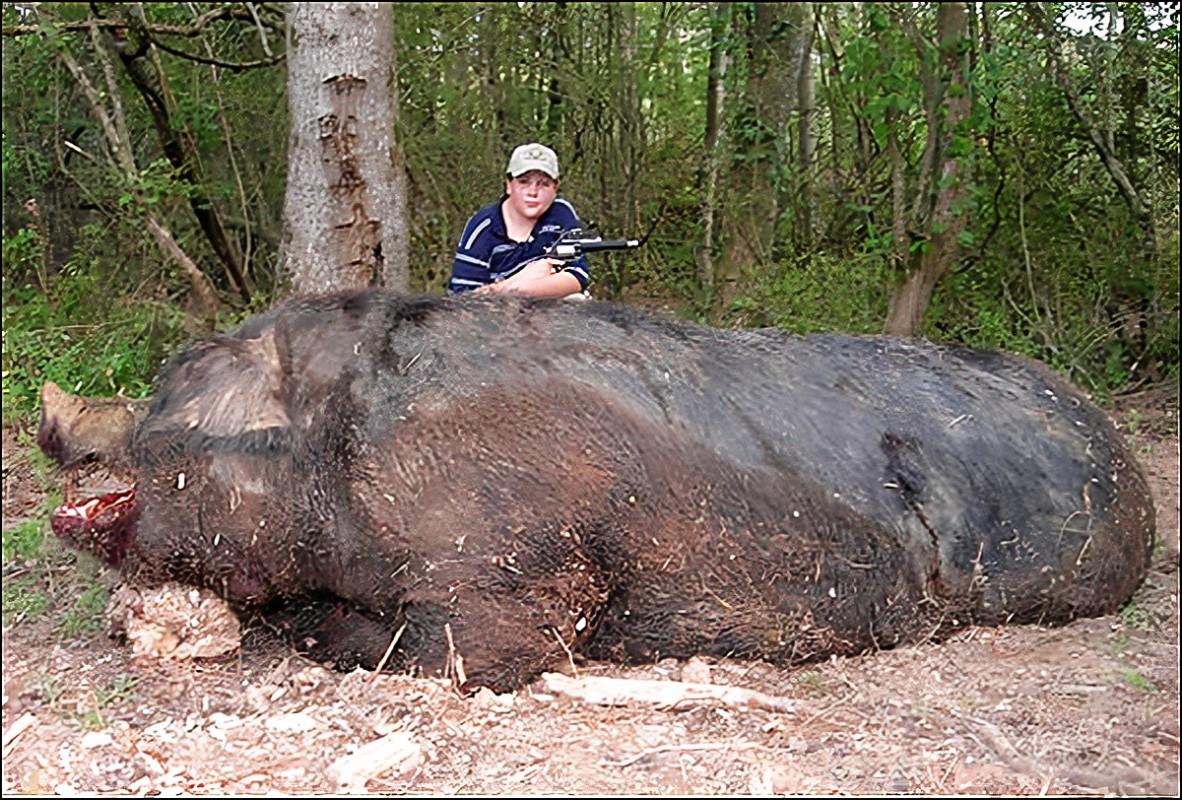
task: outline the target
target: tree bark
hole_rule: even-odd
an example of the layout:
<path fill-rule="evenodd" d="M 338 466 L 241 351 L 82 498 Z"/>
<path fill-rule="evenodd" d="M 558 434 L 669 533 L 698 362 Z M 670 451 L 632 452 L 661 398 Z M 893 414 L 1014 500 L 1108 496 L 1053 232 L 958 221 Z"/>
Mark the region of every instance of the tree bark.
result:
<path fill-rule="evenodd" d="M 292 3 L 286 13 L 291 41 L 288 59 L 290 131 L 282 261 L 294 292 L 319 293 L 343 288 L 383 285 L 403 292 L 408 288 L 406 204 L 404 162 L 394 134 L 397 117 L 392 5 L 376 3 Z"/>
<path fill-rule="evenodd" d="M 500 64 L 497 46 L 502 37 L 497 6 L 488 7 L 480 16 L 480 44 L 473 56 L 472 69 L 482 75 L 482 84 L 488 108 L 492 111 L 491 123 L 484 126 L 486 134 L 485 143 L 488 150 L 495 153 L 509 152 L 515 144 L 509 141 L 505 107 L 506 103 L 504 86 L 499 76 Z M 461 70 L 449 77 L 453 82 L 460 83 L 465 79 Z M 435 113 L 433 104 L 430 112 Z"/>
<path fill-rule="evenodd" d="M 748 139 L 736 146 L 745 152 L 748 158 L 732 168 L 726 244 L 718 275 L 717 310 L 722 311 L 737 298 L 743 269 L 771 262 L 776 226 L 781 209 L 782 182 L 780 177 L 789 143 L 788 120 L 791 112 L 797 109 L 797 83 L 792 68 L 799 32 L 789 22 L 792 5 L 784 3 L 757 3 L 748 36 L 748 66 L 743 107 L 744 125 L 752 132 Z"/>
<path fill-rule="evenodd" d="M 714 3 L 710 12 L 710 43 L 706 106 L 706 123 L 704 141 L 704 161 L 702 170 L 704 189 L 702 210 L 703 226 L 703 242 L 699 268 L 699 284 L 708 297 L 712 298 L 715 286 L 715 265 L 713 252 L 715 245 L 715 225 L 720 149 L 721 122 L 725 103 L 725 78 L 730 58 L 729 49 L 726 44 L 731 8 L 728 3 Z"/>
<path fill-rule="evenodd" d="M 554 6 L 550 22 L 550 41 L 546 44 L 544 52 L 547 57 L 550 74 L 547 89 L 547 102 L 546 125 L 547 134 L 551 141 L 556 141 L 562 132 L 563 110 L 563 88 L 559 75 L 565 67 L 564 60 L 569 51 L 567 43 L 568 37 L 568 4 L 563 0 L 559 0 Z"/>
<path fill-rule="evenodd" d="M 905 196 L 905 162 L 899 145 L 898 114 L 896 108 L 888 108 L 885 113 L 885 119 L 887 130 L 887 151 L 890 162 L 892 210 L 892 246 L 889 256 L 892 268 L 897 271 L 905 271 L 909 245 L 907 233 L 906 201 Z"/>
<path fill-rule="evenodd" d="M 962 44 L 967 32 L 967 9 L 965 3 L 943 3 L 937 7 L 937 30 L 941 61 L 947 85 L 934 78 L 925 82 L 926 91 L 939 92 L 944 112 L 932 163 L 940 166 L 939 188 L 930 215 L 924 215 L 930 221 L 927 248 L 922 251 L 918 266 L 893 293 L 889 301 L 885 332 L 892 335 L 914 336 L 920 328 L 934 289 L 960 251 L 958 237 L 965 224 L 965 215 L 959 206 L 967 195 L 959 157 L 951 154 L 951 146 L 970 110 L 970 96 L 967 90 L 966 57 Z"/>
<path fill-rule="evenodd" d="M 812 177 L 817 141 L 813 128 L 816 112 L 814 92 L 814 73 L 812 61 L 812 53 L 817 24 L 811 4 L 800 3 L 795 6 L 799 45 L 795 67 L 796 75 L 796 93 L 799 110 L 797 141 L 797 190 L 796 194 L 797 212 L 797 246 L 801 249 L 811 249 L 814 236 L 813 232 L 812 209 L 813 204 Z"/>

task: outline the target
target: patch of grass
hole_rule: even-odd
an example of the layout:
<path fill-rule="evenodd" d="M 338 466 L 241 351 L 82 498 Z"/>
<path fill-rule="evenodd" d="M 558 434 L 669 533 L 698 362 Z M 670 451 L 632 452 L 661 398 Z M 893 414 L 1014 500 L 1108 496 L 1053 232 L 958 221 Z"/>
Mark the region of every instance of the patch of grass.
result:
<path fill-rule="evenodd" d="M 75 637 L 95 631 L 101 627 L 103 611 L 108 601 L 109 593 L 106 587 L 100 583 L 92 583 L 75 601 L 73 606 L 62 621 L 61 626 L 62 631 L 69 636 Z"/>
<path fill-rule="evenodd" d="M 50 598 L 47 592 L 31 577 L 23 577 L 17 579 L 4 581 L 2 593 L 2 612 L 4 625 L 12 625 L 43 614 L 49 604 Z"/>
<path fill-rule="evenodd" d="M 1122 631 L 1115 635 L 1110 646 L 1110 650 L 1113 655 L 1118 657 L 1123 655 L 1129 650 L 1131 643 L 1129 638 L 1126 632 Z"/>
<path fill-rule="evenodd" d="M 58 464 L 43 453 L 36 443 L 34 435 L 25 429 L 18 434 L 17 441 L 40 489 L 46 496 L 45 506 L 51 510 L 61 503 L 61 494 Z"/>
<path fill-rule="evenodd" d="M 824 676 L 819 672 L 810 670 L 797 675 L 796 680 L 798 686 L 803 690 L 810 693 L 820 695 L 824 695 L 829 693 L 829 687 L 828 682 Z"/>
<path fill-rule="evenodd" d="M 113 703 L 132 699 L 136 696 L 132 690 L 139 683 L 139 678 L 126 675 L 118 675 L 108 688 L 98 688 L 95 692 L 96 702 L 103 708 Z"/>
<path fill-rule="evenodd" d="M 114 303 L 96 303 L 93 298 L 106 295 L 102 277 L 83 263 L 70 263 L 55 278 L 49 295 L 34 286 L 5 286 L 3 316 L 3 415 L 6 422 L 32 419 L 38 406 L 41 384 L 51 379 L 72 393 L 87 395 L 113 395 L 120 389 L 133 398 L 149 393 L 151 377 L 163 357 L 185 337 L 182 309 L 153 299 L 125 297 Z"/>
<path fill-rule="evenodd" d="M 40 692 L 43 702 L 52 709 L 54 709 L 58 701 L 62 696 L 65 690 L 63 683 L 60 676 L 46 673 L 40 682 Z"/>
<path fill-rule="evenodd" d="M 16 625 L 51 613 L 57 621 L 54 629 L 68 637 L 78 637 L 100 628 L 109 593 L 102 579 L 106 567 L 93 556 L 68 549 L 55 537 L 47 534 L 48 527 L 45 517 L 39 520 L 26 522 L 3 532 L 3 553 L 6 573 L 3 586 L 3 620 L 5 625 Z M 70 576 L 65 580 L 61 580 L 62 573 Z"/>
<path fill-rule="evenodd" d="M 85 726 L 95 730 L 105 728 L 107 724 L 102 711 L 114 703 L 132 700 L 137 696 L 132 691 L 140 679 L 125 675 L 118 675 L 108 687 L 96 687 L 93 694 L 93 707 L 79 717 L 80 722 Z"/>
<path fill-rule="evenodd" d="M 1156 629 L 1154 614 L 1148 609 L 1138 605 L 1134 602 L 1129 602 L 1118 612 L 1123 626 L 1145 631 Z"/>
<path fill-rule="evenodd" d="M 1137 409 L 1131 409 L 1125 413 L 1125 429 L 1127 434 L 1132 435 L 1136 435 L 1141 429 L 1143 420 L 1141 412 Z"/>
<path fill-rule="evenodd" d="M 2 545 L 3 563 L 7 565 L 19 560 L 34 558 L 39 552 L 44 539 L 45 519 L 27 521 L 19 525 L 3 530 L 2 537 Z"/>
<path fill-rule="evenodd" d="M 1167 555 L 1168 548 L 1167 544 L 1159 532 L 1155 539 L 1151 553 L 1151 560 L 1155 562 L 1159 560 Z"/>
<path fill-rule="evenodd" d="M 1138 691 L 1145 692 L 1156 691 L 1156 686 L 1135 669 L 1131 668 L 1122 668 L 1119 672 L 1120 677 L 1125 684 Z"/>

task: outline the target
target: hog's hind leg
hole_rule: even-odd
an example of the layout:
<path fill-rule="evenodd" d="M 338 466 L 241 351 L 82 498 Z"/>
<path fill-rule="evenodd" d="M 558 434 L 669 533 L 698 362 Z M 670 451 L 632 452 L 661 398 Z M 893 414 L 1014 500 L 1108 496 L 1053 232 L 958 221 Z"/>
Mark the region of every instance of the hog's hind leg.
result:
<path fill-rule="evenodd" d="M 557 534 L 547 535 L 544 547 L 527 535 L 506 551 L 442 563 L 432 572 L 430 580 L 407 592 L 398 610 L 383 615 L 326 592 L 293 597 L 265 611 L 263 618 L 302 654 L 344 670 L 363 667 L 452 677 L 462 691 L 473 692 L 484 686 L 499 692 L 515 690 L 544 671 L 568 664 L 592 633 L 606 605 L 608 593 L 604 574 L 576 543 Z"/>
<path fill-rule="evenodd" d="M 374 671 L 380 663 L 387 670 L 402 670 L 409 666 L 405 648 L 421 637 L 422 631 L 412 629 L 405 614 L 380 615 L 331 594 L 319 593 L 290 598 L 262 613 L 266 624 L 288 641 L 297 652 L 316 661 L 331 663 L 337 669 L 345 671 L 360 667 Z M 422 613 L 415 618 L 418 624 L 427 622 Z"/>
<path fill-rule="evenodd" d="M 463 691 L 472 692 L 484 686 L 499 692 L 516 689 L 544 672 L 572 662 L 583 643 L 591 636 L 609 598 L 606 575 L 579 545 L 575 531 L 547 529 L 544 533 L 520 534 L 514 540 L 497 537 L 504 547 L 477 553 L 440 570 L 435 586 L 446 586 L 446 622 L 442 625 L 438 615 L 417 625 L 421 629 L 437 626 L 434 643 L 419 653 L 437 664 L 442 655 L 445 667 Z M 407 605 L 408 620 L 430 612 L 430 605 Z"/>

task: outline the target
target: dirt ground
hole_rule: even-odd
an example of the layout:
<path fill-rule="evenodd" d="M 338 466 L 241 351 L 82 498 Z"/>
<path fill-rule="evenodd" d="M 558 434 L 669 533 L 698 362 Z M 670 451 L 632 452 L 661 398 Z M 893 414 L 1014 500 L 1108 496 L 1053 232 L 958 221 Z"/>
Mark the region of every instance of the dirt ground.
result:
<path fill-rule="evenodd" d="M 793 701 L 792 711 L 770 711 L 717 703 L 694 707 L 597 706 L 570 699 L 539 682 L 515 693 L 461 699 L 442 681 L 363 672 L 339 674 L 295 655 L 261 632 L 247 632 L 238 655 L 220 662 L 134 663 L 129 649 L 101 632 L 68 635 L 62 617 L 85 585 L 73 578 L 81 566 L 62 554 L 42 577 L 53 599 L 45 613 L 8 620 L 3 629 L 3 793 L 156 795 L 274 793 L 554 794 L 1179 794 L 1179 456 L 1177 401 L 1118 406 L 1113 415 L 1124 427 L 1153 486 L 1160 540 L 1149 576 L 1121 614 L 1057 627 L 970 628 L 942 644 L 928 643 L 790 670 L 750 662 L 664 662 L 631 669 L 594 662 L 577 665 L 578 676 L 705 682 L 747 688 Z M 37 513 L 44 500 L 13 430 L 5 430 L 3 527 Z M 21 565 L 6 565 L 5 584 L 19 576 Z"/>

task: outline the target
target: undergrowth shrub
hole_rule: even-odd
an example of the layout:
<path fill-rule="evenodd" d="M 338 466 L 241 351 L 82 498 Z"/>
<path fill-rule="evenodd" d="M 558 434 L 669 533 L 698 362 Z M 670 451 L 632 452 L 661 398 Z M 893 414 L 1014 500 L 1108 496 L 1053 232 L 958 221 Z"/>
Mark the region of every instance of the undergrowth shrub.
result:
<path fill-rule="evenodd" d="M 1141 384 L 1178 380 L 1179 349 L 1178 326 L 1178 241 L 1176 233 L 1148 260 L 1134 248 L 1116 246 L 1116 236 L 1106 242 L 1055 236 L 1032 246 L 1029 263 L 1022 254 L 1002 250 L 971 267 L 946 276 L 935 291 L 925 322 L 924 334 L 933 339 L 1016 353 L 1042 360 L 1102 400 Z"/>
<path fill-rule="evenodd" d="M 880 255 L 869 253 L 857 253 L 840 256 L 817 253 L 806 263 L 782 262 L 768 269 L 746 276 L 745 292 L 734 301 L 722 320 L 724 324 L 746 326 L 775 326 L 796 334 L 830 331 L 870 334 L 881 332 L 887 309 L 887 267 Z"/>
<path fill-rule="evenodd" d="M 48 294 L 33 286 L 5 287 L 3 310 L 3 413 L 5 423 L 33 414 L 37 408 L 41 383 L 52 379 L 68 391 L 88 395 L 111 395 L 121 391 L 132 398 L 148 394 L 153 374 L 169 351 L 185 338 L 181 311 L 169 303 L 149 299 L 115 296 L 93 270 L 67 268 L 55 278 Z"/>

